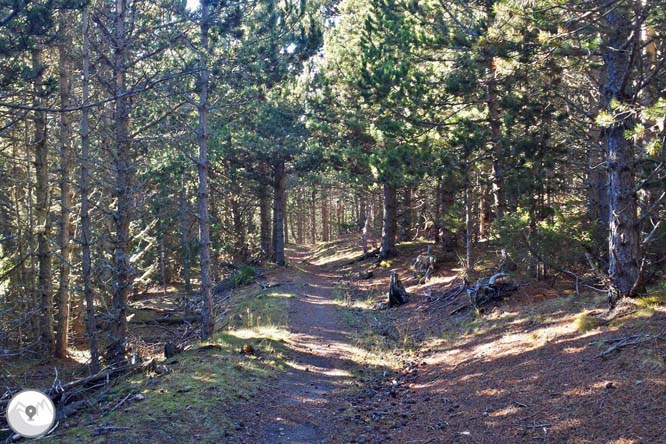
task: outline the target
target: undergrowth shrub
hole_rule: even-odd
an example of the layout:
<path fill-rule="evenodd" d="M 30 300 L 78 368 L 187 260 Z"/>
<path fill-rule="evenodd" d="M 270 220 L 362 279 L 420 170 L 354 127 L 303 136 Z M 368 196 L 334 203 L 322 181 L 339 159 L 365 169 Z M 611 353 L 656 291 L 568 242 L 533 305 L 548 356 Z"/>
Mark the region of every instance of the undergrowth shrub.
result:
<path fill-rule="evenodd" d="M 257 275 L 256 269 L 252 266 L 244 265 L 234 272 L 232 276 L 232 280 L 234 287 L 238 287 L 250 284 L 256 279 Z"/>
<path fill-rule="evenodd" d="M 583 220 L 584 215 L 567 211 L 568 207 L 564 205 L 557 208 L 549 209 L 548 217 L 538 220 L 525 209 L 519 208 L 512 214 L 506 216 L 499 220 L 496 225 L 499 246 L 506 251 L 509 255 L 518 265 L 527 270 L 534 271 L 538 263 L 542 261 L 546 267 L 569 269 L 573 268 L 584 260 L 584 246 L 589 244 L 591 240 L 589 232 L 585 230 Z"/>

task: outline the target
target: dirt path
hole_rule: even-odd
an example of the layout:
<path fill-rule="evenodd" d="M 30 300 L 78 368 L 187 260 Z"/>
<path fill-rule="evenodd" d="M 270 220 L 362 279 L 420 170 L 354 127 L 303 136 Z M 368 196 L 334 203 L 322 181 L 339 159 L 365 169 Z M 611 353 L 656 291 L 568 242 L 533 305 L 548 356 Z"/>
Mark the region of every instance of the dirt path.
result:
<path fill-rule="evenodd" d="M 279 272 L 280 292 L 295 294 L 294 298 L 290 300 L 289 315 L 289 369 L 279 377 L 272 388 L 255 400 L 254 425 L 246 428 L 245 443 L 286 444 L 309 444 L 339 442 L 333 437 L 340 434 L 333 427 L 336 415 L 345 409 L 343 391 L 355 382 L 353 374 L 358 365 L 351 360 L 351 341 L 346 323 L 341 318 L 335 302 L 335 289 L 341 277 L 333 271 L 309 265 L 301 265 L 305 252 L 295 252 L 290 259 L 294 266 Z"/>

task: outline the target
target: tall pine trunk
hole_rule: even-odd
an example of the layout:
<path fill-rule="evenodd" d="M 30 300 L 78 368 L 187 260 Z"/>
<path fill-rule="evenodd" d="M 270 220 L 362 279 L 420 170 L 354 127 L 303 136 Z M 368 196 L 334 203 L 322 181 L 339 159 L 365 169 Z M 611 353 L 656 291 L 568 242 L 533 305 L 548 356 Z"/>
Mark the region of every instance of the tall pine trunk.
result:
<path fill-rule="evenodd" d="M 197 167 L 199 184 L 198 189 L 198 202 L 200 258 L 201 279 L 200 292 L 203 305 L 201 314 L 202 326 L 201 336 L 202 340 L 207 340 L 214 332 L 215 324 L 211 274 L 211 248 L 209 214 L 208 157 L 208 112 L 209 104 L 208 100 L 209 74 L 208 68 L 209 42 L 208 37 L 209 25 L 209 0 L 201 0 L 201 16 L 200 29 L 201 47 L 199 53 L 199 100 L 197 108 L 199 121 L 198 128 L 198 145 L 199 149 Z"/>
<path fill-rule="evenodd" d="M 324 192 L 322 195 L 322 206 L 321 210 L 322 218 L 322 240 L 327 243 L 330 239 L 329 218 L 329 210 L 328 193 Z"/>
<path fill-rule="evenodd" d="M 244 262 L 246 259 L 246 252 L 245 227 L 241 205 L 242 193 L 239 187 L 236 187 L 230 200 L 230 207 L 232 214 L 234 233 L 234 262 Z"/>
<path fill-rule="evenodd" d="M 125 360 L 127 329 L 127 319 L 126 315 L 128 298 L 131 288 L 131 281 L 129 241 L 130 236 L 129 232 L 131 203 L 131 165 L 129 131 L 129 120 L 130 104 L 126 92 L 127 49 L 126 32 L 127 0 L 116 0 L 113 67 L 115 94 L 116 98 L 114 111 L 115 129 L 115 167 L 116 179 L 114 194 L 117 204 L 117 208 L 113 218 L 115 226 L 114 253 L 114 269 L 115 279 L 112 305 L 113 321 L 111 325 L 111 343 L 108 348 L 108 359 L 112 362 L 120 362 Z"/>
<path fill-rule="evenodd" d="M 55 356 L 61 358 L 67 357 L 70 310 L 70 297 L 69 292 L 72 249 L 70 232 L 72 228 L 71 221 L 72 196 L 70 183 L 72 151 L 71 138 L 71 123 L 70 114 L 66 112 L 61 112 L 59 118 L 60 132 L 59 136 L 60 150 L 60 191 L 61 211 L 59 241 L 61 257 L 59 276 L 59 284 L 57 300 L 58 304 L 58 317 Z M 62 109 L 68 107 L 71 101 L 71 87 L 69 53 L 71 42 L 67 28 L 66 16 L 61 12 L 60 21 L 60 28 L 64 38 L 58 47 L 59 63 L 60 101 Z"/>
<path fill-rule="evenodd" d="M 316 212 L 316 189 L 313 188 L 311 197 L 310 218 L 310 225 L 311 243 L 314 245 L 317 241 L 317 235 Z"/>
<path fill-rule="evenodd" d="M 492 187 L 495 215 L 498 219 L 503 217 L 505 209 L 504 182 L 504 173 L 502 164 L 503 152 L 500 110 L 498 102 L 497 77 L 497 69 L 494 50 L 489 43 L 485 49 L 486 81 L 486 104 L 488 112 L 488 121 L 490 132 L 492 148 L 491 156 L 492 162 Z M 486 4 L 486 14 L 488 23 L 491 24 L 495 21 L 494 0 L 489 0 Z"/>
<path fill-rule="evenodd" d="M 302 245 L 304 242 L 304 212 L 303 199 L 302 192 L 298 191 L 296 198 L 297 204 L 297 228 L 296 226 L 297 240 L 298 244 Z"/>
<path fill-rule="evenodd" d="M 284 266 L 286 262 L 284 249 L 285 245 L 285 220 L 284 216 L 286 192 L 286 180 L 285 165 L 284 161 L 277 161 L 274 166 L 274 194 L 273 217 L 273 257 L 274 261 L 277 265 Z"/>
<path fill-rule="evenodd" d="M 262 256 L 267 258 L 271 257 L 272 250 L 271 245 L 272 245 L 271 232 L 271 216 L 270 212 L 271 206 L 270 198 L 267 187 L 263 187 L 259 190 L 260 218 L 260 247 Z"/>
<path fill-rule="evenodd" d="M 81 173 L 80 181 L 81 203 L 81 231 L 82 275 L 84 298 L 86 305 L 86 328 L 88 337 L 91 360 L 90 369 L 91 373 L 96 373 L 99 368 L 99 355 L 96 336 L 96 326 L 94 308 L 94 299 L 92 281 L 92 268 L 90 246 L 91 233 L 89 209 L 90 205 L 89 198 L 89 118 L 90 110 L 87 106 L 89 99 L 89 67 L 90 63 L 89 38 L 89 23 L 88 6 L 85 6 L 82 12 L 82 25 L 83 43 L 82 58 L 83 62 L 82 93 L 82 102 L 85 106 L 82 110 L 80 127 L 81 147 Z"/>
<path fill-rule="evenodd" d="M 185 183 L 186 174 L 184 170 L 181 174 L 181 180 L 180 203 L 179 207 L 181 231 L 181 245 L 182 267 L 185 290 L 188 294 L 192 291 L 191 284 L 191 259 L 190 236 L 190 225 L 189 208 Z"/>
<path fill-rule="evenodd" d="M 403 210 L 401 214 L 399 238 L 400 241 L 409 241 L 411 233 L 411 229 L 413 222 L 412 199 L 412 191 L 411 187 L 407 186 L 404 190 L 403 199 Z"/>
<path fill-rule="evenodd" d="M 33 117 L 34 131 L 34 159 L 36 179 L 36 201 L 35 214 L 37 225 L 37 234 L 38 284 L 37 288 L 40 311 L 40 342 L 45 354 L 50 355 L 54 349 L 53 336 L 53 301 L 51 275 L 51 252 L 49 242 L 51 228 L 49 204 L 48 154 L 47 135 L 47 117 L 45 112 L 36 110 Z M 34 84 L 34 103 L 36 108 L 41 107 L 43 103 L 44 87 L 44 73 L 45 67 L 42 60 L 42 50 L 39 46 L 32 51 L 32 66 L 35 73 Z"/>
<path fill-rule="evenodd" d="M 288 203 L 288 199 L 286 187 L 286 182 L 283 186 L 282 205 L 282 215 L 284 227 L 283 228 L 284 245 L 287 245 L 289 242 L 289 222 Z M 286 175 L 285 178 L 286 181 Z"/>
<path fill-rule="evenodd" d="M 613 108 L 612 102 L 627 103 L 630 99 L 630 94 L 627 90 L 632 69 L 633 52 L 636 48 L 633 43 L 633 33 L 637 31 L 633 25 L 629 9 L 623 5 L 608 1 L 603 3 L 607 10 L 604 21 L 606 28 L 605 48 L 603 56 L 606 69 L 606 78 L 603 90 L 603 105 L 609 113 L 616 114 L 613 123 L 606 131 L 607 156 L 609 181 L 609 303 L 612 308 L 620 298 L 634 295 L 640 280 L 639 261 L 639 247 L 640 237 L 634 174 L 634 155 L 632 143 L 626 139 L 625 133 L 629 125 L 627 116 Z"/>
<path fill-rule="evenodd" d="M 383 183 L 383 211 L 382 232 L 382 236 L 380 254 L 380 259 L 387 259 L 395 254 L 395 246 L 397 223 L 397 194 L 395 186 L 387 182 Z"/>

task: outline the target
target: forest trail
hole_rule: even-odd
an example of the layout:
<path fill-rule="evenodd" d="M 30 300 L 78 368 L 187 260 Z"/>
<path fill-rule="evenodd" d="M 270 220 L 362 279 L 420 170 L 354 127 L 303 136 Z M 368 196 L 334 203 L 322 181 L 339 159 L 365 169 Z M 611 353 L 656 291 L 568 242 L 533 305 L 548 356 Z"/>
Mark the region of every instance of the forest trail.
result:
<path fill-rule="evenodd" d="M 289 313 L 289 359 L 288 370 L 280 376 L 269 391 L 256 399 L 256 405 L 252 409 L 258 425 L 251 428 L 246 437 L 248 443 L 283 444 L 289 443 L 304 444 L 329 443 L 337 432 L 332 429 L 337 412 L 344 410 L 342 391 L 353 383 L 353 375 L 358 366 L 351 358 L 352 348 L 349 327 L 341 317 L 336 305 L 336 290 L 341 276 L 331 269 L 307 264 L 304 260 L 309 252 L 304 249 L 290 251 L 290 266 L 272 277 L 282 283 L 279 290 L 296 295 L 290 300 Z"/>

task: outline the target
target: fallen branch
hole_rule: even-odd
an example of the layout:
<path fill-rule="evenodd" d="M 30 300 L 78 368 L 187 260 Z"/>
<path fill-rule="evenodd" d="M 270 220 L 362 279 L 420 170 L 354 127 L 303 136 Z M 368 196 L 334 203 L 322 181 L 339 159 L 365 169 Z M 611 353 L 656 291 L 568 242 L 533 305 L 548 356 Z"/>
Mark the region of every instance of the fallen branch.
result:
<path fill-rule="evenodd" d="M 591 342 L 590 345 L 597 344 L 613 344 L 598 356 L 604 358 L 614 352 L 618 351 L 627 346 L 636 345 L 652 340 L 666 340 L 666 331 L 662 331 L 659 335 L 649 334 L 641 334 L 629 336 L 628 337 L 616 338 Z"/>
<path fill-rule="evenodd" d="M 192 316 L 172 317 L 165 317 L 146 320 L 131 320 L 130 323 L 133 324 L 168 324 L 166 325 L 175 324 L 188 323 L 197 322 L 201 320 L 201 316 L 197 315 L 190 315 Z"/>

